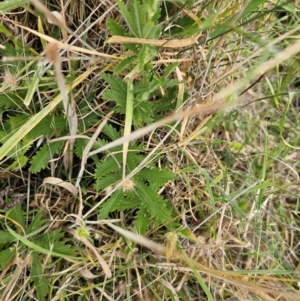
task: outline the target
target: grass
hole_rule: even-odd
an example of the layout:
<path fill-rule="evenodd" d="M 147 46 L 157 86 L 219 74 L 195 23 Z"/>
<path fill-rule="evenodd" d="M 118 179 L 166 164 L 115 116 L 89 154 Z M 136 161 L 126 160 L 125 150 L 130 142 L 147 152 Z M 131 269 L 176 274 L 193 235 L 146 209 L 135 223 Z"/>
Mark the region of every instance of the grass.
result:
<path fill-rule="evenodd" d="M 157 1 L 99 2 L 90 0 L 73 2 L 47 1 L 45 6 L 38 1 L 11 0 L 0 4 L 1 19 L 0 26 L 1 77 L 0 96 L 1 125 L 0 130 L 0 300 L 288 300 L 299 300 L 300 247 L 299 192 L 299 58 L 300 44 L 298 39 L 300 3 L 277 1 Z"/>

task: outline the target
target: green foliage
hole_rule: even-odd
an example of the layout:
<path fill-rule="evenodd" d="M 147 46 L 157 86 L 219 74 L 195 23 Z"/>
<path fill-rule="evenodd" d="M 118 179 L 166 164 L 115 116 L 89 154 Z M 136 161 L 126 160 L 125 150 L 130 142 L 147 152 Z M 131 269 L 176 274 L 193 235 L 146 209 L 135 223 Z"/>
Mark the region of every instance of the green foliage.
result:
<path fill-rule="evenodd" d="M 99 212 L 99 218 L 106 219 L 111 212 L 132 209 L 136 210 L 135 226 L 139 233 L 144 233 L 148 228 L 150 219 L 153 219 L 156 226 L 164 223 L 175 217 L 175 214 L 170 203 L 157 194 L 158 190 L 169 181 L 175 179 L 176 175 L 169 171 L 160 169 L 150 165 L 137 173 L 132 179 L 133 183 L 132 189 L 124 190 L 121 188 L 114 192 L 111 196 L 102 206 Z M 122 171 L 120 163 L 122 160 L 122 154 L 120 153 L 111 157 L 107 157 L 97 164 L 95 175 L 96 183 L 95 188 L 98 190 L 104 190 L 109 187 L 117 184 L 122 178 Z M 127 158 L 127 167 L 128 171 L 133 170 L 144 158 L 144 156 L 137 154 L 138 149 L 131 149 Z"/>
<path fill-rule="evenodd" d="M 37 297 L 39 301 L 43 301 L 48 294 L 49 290 L 49 283 L 47 279 L 46 274 L 43 270 L 42 263 L 41 264 L 42 260 L 37 252 L 32 252 L 31 257 L 32 257 L 31 274 L 32 275 L 30 275 L 34 282 L 36 291 Z"/>
<path fill-rule="evenodd" d="M 136 37 L 140 38 L 157 39 L 159 36 L 162 29 L 158 24 L 159 13 L 160 11 L 159 6 L 159 2 L 155 0 L 141 0 L 143 1 L 136 0 L 132 0 L 129 5 L 125 5 L 122 1 L 118 1 L 118 5 L 125 20 L 132 34 Z"/>
<path fill-rule="evenodd" d="M 15 255 L 16 257 L 16 252 L 15 248 L 8 248 L 1 251 L 0 252 L 0 268 L 3 270 L 5 267 L 7 263 L 8 265 L 10 261 Z M 0 234 L 1 235 L 1 232 Z M 0 237 L 2 238 L 1 236 Z"/>
<path fill-rule="evenodd" d="M 29 0 L 10 0 L 8 1 L 2 1 L 2 3 L 0 3 L 0 11 L 6 13 L 7 13 L 21 6 L 26 5 L 31 1 Z"/>
<path fill-rule="evenodd" d="M 160 77 L 152 70 L 149 72 L 144 71 L 144 77 L 142 81 L 133 84 L 133 98 L 134 102 L 133 113 L 133 124 L 136 128 L 140 128 L 145 124 L 151 124 L 155 119 L 156 114 L 163 112 L 161 111 L 167 112 L 174 108 L 176 104 L 174 97 L 176 94 L 176 89 L 173 88 L 179 83 L 176 81 L 168 79 L 170 75 L 176 66 L 176 64 L 171 64 L 166 69 L 166 73 Z M 126 89 L 127 87 L 125 82 L 116 75 L 103 74 L 102 77 L 109 82 L 110 86 L 102 95 L 104 99 L 111 100 L 115 102 L 114 110 L 119 113 L 124 114 L 126 113 L 126 99 L 127 93 Z M 160 92 L 164 89 L 164 97 Z"/>
<path fill-rule="evenodd" d="M 49 144 L 46 144 L 41 147 L 36 153 L 33 157 L 31 161 L 31 165 L 30 170 L 32 173 L 36 173 L 46 168 L 51 158 L 51 156 L 55 156 L 57 154 L 61 151 L 63 145 L 63 141 L 60 141 Z"/>
<path fill-rule="evenodd" d="M 0 226 L 8 228 L 4 230 L 0 230 L 0 268 L 4 269 L 14 257 L 19 258 L 21 253 L 22 258 L 27 258 L 29 267 L 30 274 L 29 276 L 34 285 L 34 293 L 39 301 L 45 300 L 49 292 L 50 287 L 47 275 L 50 273 L 51 265 L 51 256 L 47 256 L 43 253 L 40 253 L 38 247 L 41 246 L 44 250 L 48 250 L 49 254 L 59 254 L 63 258 L 66 256 L 77 256 L 76 248 L 66 243 L 65 235 L 60 228 L 53 230 L 48 229 L 49 224 L 42 211 L 38 211 L 30 222 L 25 227 L 25 214 L 19 205 L 8 212 L 8 219 Z M 26 232 L 26 235 L 18 236 L 19 237 L 23 237 L 22 240 L 16 238 L 17 232 L 23 233 Z M 49 262 L 44 259 L 46 258 L 50 259 Z M 23 243 L 23 240 L 28 243 Z"/>

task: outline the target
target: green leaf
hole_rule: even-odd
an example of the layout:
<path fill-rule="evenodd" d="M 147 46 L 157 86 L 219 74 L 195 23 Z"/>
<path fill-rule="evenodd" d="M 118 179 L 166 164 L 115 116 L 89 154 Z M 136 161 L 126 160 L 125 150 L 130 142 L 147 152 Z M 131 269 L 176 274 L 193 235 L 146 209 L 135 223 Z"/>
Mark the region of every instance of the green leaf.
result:
<path fill-rule="evenodd" d="M 123 193 L 121 189 L 120 189 L 112 193 L 111 197 L 107 200 L 106 201 L 101 208 L 99 214 L 99 219 L 104 219 L 108 217 L 109 213 L 118 210 L 119 205 L 122 198 Z"/>
<path fill-rule="evenodd" d="M 136 106 L 134 109 L 133 115 L 134 115 L 133 123 L 135 127 L 136 128 L 140 128 L 147 124 L 147 125 L 152 123 L 153 121 L 153 115 L 151 103 L 150 103 L 145 102 L 140 105 Z"/>
<path fill-rule="evenodd" d="M 46 277 L 43 275 L 47 274 L 43 272 L 43 270 L 42 266 L 40 262 L 41 261 L 40 257 L 37 252 L 32 252 L 31 254 L 32 258 L 31 271 L 31 278 L 33 279 L 35 286 L 35 288 L 37 295 L 39 301 L 44 301 L 46 296 L 48 295 L 49 289 L 49 283 Z"/>
<path fill-rule="evenodd" d="M 14 241 L 14 237 L 8 232 L 6 231 L 0 230 L 0 245 L 8 243 Z M 1 259 L 0 262 L 1 264 Z"/>
<path fill-rule="evenodd" d="M 159 9 L 159 5 L 158 1 L 152 0 L 143 0 L 145 1 L 132 0 L 129 5 L 125 5 L 122 1 L 118 1 L 118 5 L 125 20 L 128 26 L 131 31 L 136 37 L 143 38 L 156 39 L 159 35 L 162 30 L 158 23 L 159 14 L 160 10 Z"/>
<path fill-rule="evenodd" d="M 118 106 L 122 108 L 122 113 L 126 113 L 125 112 L 126 99 L 125 99 L 123 94 L 118 91 L 113 91 L 115 90 L 107 89 L 102 95 L 103 99 L 107 100 L 111 100 L 116 102 Z"/>
<path fill-rule="evenodd" d="M 11 130 L 13 131 L 18 129 L 25 123 L 29 120 L 29 117 L 27 115 L 23 115 L 21 114 L 19 115 L 10 117 L 9 122 L 10 120 Z"/>
<path fill-rule="evenodd" d="M 50 231 L 43 234 L 33 239 L 33 243 L 43 248 L 45 247 L 55 254 L 65 255 L 75 257 L 76 255 L 76 250 L 71 248 L 71 246 L 67 245 L 64 240 L 62 240 L 64 236 L 64 233 L 60 230 L 62 229 L 55 229 L 57 230 Z"/>
<path fill-rule="evenodd" d="M 37 152 L 35 156 L 32 158 L 31 163 L 30 170 L 32 173 L 36 173 L 46 168 L 52 155 L 53 156 L 60 152 L 62 149 L 63 141 L 57 141 L 52 143 L 43 145 Z"/>
<path fill-rule="evenodd" d="M 86 139 L 76 139 L 75 142 L 75 154 L 81 159 L 82 159 L 83 153 L 84 150 L 88 143 L 88 140 Z"/>
<path fill-rule="evenodd" d="M 131 171 L 139 165 L 145 158 L 145 156 L 144 155 L 140 155 L 139 152 L 143 150 L 139 147 L 139 148 L 135 150 L 131 149 L 129 153 L 128 152 L 127 161 L 127 166 L 130 171 Z"/>
<path fill-rule="evenodd" d="M 101 76 L 104 80 L 110 84 L 110 88 L 114 91 L 116 91 L 123 95 L 123 96 L 126 101 L 127 91 L 127 84 L 120 78 L 118 76 L 106 74 L 107 73 L 102 73 Z"/>
<path fill-rule="evenodd" d="M 28 158 L 27 156 L 23 156 L 22 156 L 19 152 L 15 153 L 16 160 L 10 165 L 8 169 L 13 171 L 17 171 L 21 169 L 21 168 L 25 166 L 28 160 Z M 23 151 L 22 149 L 21 151 Z"/>
<path fill-rule="evenodd" d="M 40 228 L 41 228 L 42 225 L 45 224 L 45 220 L 42 219 L 44 214 L 44 213 L 41 209 L 34 217 L 27 229 L 28 233 L 30 233 Z"/>
<path fill-rule="evenodd" d="M 111 31 L 112 35 L 123 36 L 127 36 L 125 29 L 123 26 L 121 26 L 113 20 L 114 19 L 109 18 L 107 24 L 109 30 Z"/>
<path fill-rule="evenodd" d="M 30 131 L 26 136 L 27 137 L 33 139 L 42 136 L 44 137 L 49 136 L 54 132 L 56 131 L 56 128 L 54 127 L 56 118 L 51 117 L 53 116 L 47 115 L 49 116 L 45 116 L 41 122 Z M 62 119 L 58 118 L 58 122 L 62 121 L 60 120 Z M 66 122 L 64 118 L 64 123 L 66 126 Z"/>
<path fill-rule="evenodd" d="M 25 225 L 24 212 L 22 209 L 20 204 L 19 204 L 9 211 L 8 215 L 10 219 L 14 221 L 24 229 L 25 229 Z M 13 235 L 12 232 L 11 235 Z"/>
<path fill-rule="evenodd" d="M 164 71 L 164 73 L 162 77 L 162 80 L 166 80 L 169 75 L 171 75 L 171 74 L 175 69 L 178 65 L 178 64 L 179 63 L 176 62 L 172 63 L 168 64 L 168 65 Z"/>
<path fill-rule="evenodd" d="M 1 93 L 0 102 L 0 109 L 4 110 L 13 109 L 25 110 L 26 109 L 22 101 L 19 96 L 18 96 L 13 93 L 9 92 L 10 93 Z"/>
<path fill-rule="evenodd" d="M 97 179 L 95 186 L 96 189 L 99 190 L 104 190 L 108 188 L 110 186 L 117 183 L 117 182 L 121 180 L 121 176 L 122 176 L 121 172 L 121 168 L 119 168 L 115 173 L 111 174 L 101 178 L 102 179 Z"/>
<path fill-rule="evenodd" d="M 141 182 L 136 184 L 136 190 L 141 202 L 147 209 L 149 213 L 153 216 L 155 220 L 157 225 L 160 223 L 168 222 L 171 218 L 170 212 L 167 208 L 167 201 L 163 199 L 155 192 L 148 186 Z"/>
<path fill-rule="evenodd" d="M 157 56 L 157 52 L 155 48 L 151 46 L 147 45 L 143 45 L 141 50 L 140 51 L 138 55 L 139 69 L 138 71 L 143 71 L 144 69 L 145 64 L 146 64 L 151 61 Z"/>
<path fill-rule="evenodd" d="M 119 73 L 132 64 L 136 58 L 136 56 L 131 56 L 129 57 L 128 57 L 122 60 L 114 69 L 114 73 Z"/>
<path fill-rule="evenodd" d="M 126 100 L 127 96 L 127 85 L 123 80 L 118 77 L 114 75 L 104 74 L 102 74 L 101 77 L 106 80 L 109 84 L 111 89 L 107 89 L 102 95 L 103 98 L 108 100 L 112 100 L 116 102 L 117 104 L 123 108 L 125 113 Z"/>
<path fill-rule="evenodd" d="M 120 162 L 119 164 L 118 162 L 118 158 L 108 157 L 106 157 L 106 158 L 98 163 L 95 172 L 95 178 L 98 179 L 99 179 L 112 172 L 114 172 L 121 168 Z M 119 154 L 119 159 L 121 159 Z"/>
<path fill-rule="evenodd" d="M 5 0 L 7 1 L 2 1 L 0 4 L 0 11 L 4 13 L 7 13 L 21 6 L 23 6 L 29 4 L 30 0 Z"/>
<path fill-rule="evenodd" d="M 7 263 L 8 264 L 11 259 L 16 255 L 16 249 L 14 248 L 7 248 L 7 249 L 0 251 L 0 267 L 2 271 L 5 267 Z"/>
<path fill-rule="evenodd" d="M 120 135 L 116 128 L 114 127 L 110 124 L 109 124 L 105 126 L 103 130 L 103 133 L 108 136 L 111 140 L 115 140 L 121 137 L 120 136 Z"/>
<path fill-rule="evenodd" d="M 139 176 L 144 178 L 148 182 L 150 187 L 155 191 L 159 190 L 161 187 L 169 181 L 173 180 L 177 178 L 177 175 L 170 171 L 166 170 L 161 170 L 156 168 L 154 169 L 144 169 L 139 172 Z"/>
<path fill-rule="evenodd" d="M 140 206 L 140 208 L 137 214 L 137 216 L 136 220 L 134 224 L 137 233 L 138 233 L 142 235 L 148 230 L 150 223 L 150 215 L 146 207 L 144 206 Z"/>
<path fill-rule="evenodd" d="M 121 0 L 117 2 L 123 16 L 132 33 L 137 37 L 143 38 L 142 37 L 142 31 L 141 27 L 144 22 L 143 18 L 143 14 L 142 12 L 144 9 L 140 3 L 136 0 L 134 0 L 128 5 L 130 6 L 126 6 Z"/>

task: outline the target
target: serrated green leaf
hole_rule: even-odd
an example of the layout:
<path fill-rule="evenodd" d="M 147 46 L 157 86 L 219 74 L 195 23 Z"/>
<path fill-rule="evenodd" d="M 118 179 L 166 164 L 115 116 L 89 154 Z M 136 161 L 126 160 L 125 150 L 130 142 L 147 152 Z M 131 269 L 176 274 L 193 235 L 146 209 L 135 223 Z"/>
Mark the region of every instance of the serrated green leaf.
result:
<path fill-rule="evenodd" d="M 159 34 L 161 30 L 160 26 L 158 25 L 159 11 L 160 13 L 158 1 L 144 1 L 132 0 L 129 5 L 125 5 L 122 1 L 118 1 L 118 5 L 125 20 L 132 33 L 137 37 L 142 38 L 158 38 Z"/>
<path fill-rule="evenodd" d="M 44 212 L 40 210 L 34 217 L 30 224 L 29 225 L 27 230 L 29 234 L 30 233 L 40 228 L 41 228 L 42 225 L 45 224 L 46 221 L 43 218 Z"/>
<path fill-rule="evenodd" d="M 25 136 L 28 138 L 34 139 L 41 136 L 45 137 L 50 135 L 56 130 L 53 126 L 52 128 L 52 124 L 56 124 L 53 122 L 52 121 L 56 119 L 49 115 L 48 116 L 44 116 L 46 117 Z M 66 125 L 66 121 L 64 119 L 64 121 Z"/>
<path fill-rule="evenodd" d="M 114 73 L 119 73 L 125 69 L 126 68 L 130 66 L 136 58 L 136 56 L 131 56 L 129 57 L 128 57 L 122 60 L 114 69 Z"/>
<path fill-rule="evenodd" d="M 27 164 L 28 158 L 27 156 L 22 156 L 19 152 L 15 152 L 14 155 L 15 158 L 16 156 L 16 160 L 8 167 L 8 170 L 16 171 L 19 170 Z M 23 152 L 23 149 L 21 149 L 20 152 Z"/>
<path fill-rule="evenodd" d="M 120 136 L 120 135 L 116 128 L 114 127 L 110 124 L 109 124 L 105 126 L 103 130 L 103 133 L 108 136 L 111 140 L 115 140 L 121 137 Z"/>
<path fill-rule="evenodd" d="M 13 241 L 14 239 L 14 238 L 10 233 L 6 231 L 0 230 L 0 245 L 8 243 Z M 1 264 L 1 259 L 0 262 Z"/>
<path fill-rule="evenodd" d="M 16 222 L 19 225 L 24 229 L 25 229 L 25 225 L 24 212 L 22 209 L 20 204 L 14 207 L 14 208 L 10 210 L 8 214 L 9 218 Z M 12 236 L 12 233 L 11 234 Z"/>
<path fill-rule="evenodd" d="M 9 120 L 10 122 L 12 132 L 13 131 L 20 128 L 21 126 L 29 120 L 29 117 L 26 115 L 20 115 L 22 114 L 15 116 L 11 116 Z"/>
<path fill-rule="evenodd" d="M 53 255 L 51 256 L 56 256 L 60 258 L 73 260 L 80 261 L 85 261 L 85 258 L 76 256 L 77 257 L 71 256 L 68 254 L 62 254 L 54 252 L 52 249 L 53 246 L 51 244 L 51 249 L 45 249 L 44 246 L 40 246 L 32 242 L 25 236 L 19 235 L 17 232 L 13 231 L 6 223 L 6 226 L 8 230 L 16 239 L 20 241 L 25 245 L 31 249 L 40 253 L 44 254 L 48 256 Z"/>
<path fill-rule="evenodd" d="M 153 121 L 153 114 L 152 110 L 151 105 L 150 103 L 142 103 L 144 104 L 135 107 L 134 110 L 134 118 L 133 123 L 136 128 L 140 128 L 147 124 L 147 125 L 152 123 Z"/>
<path fill-rule="evenodd" d="M 16 144 L 20 141 L 34 128 L 38 125 L 40 121 L 52 111 L 61 102 L 62 96 L 60 92 L 48 105 L 41 110 L 35 115 L 31 116 L 28 121 L 24 124 L 14 133 L 10 137 L 0 149 L 0 161 L 16 146 Z M 96 67 L 92 67 L 78 76 L 73 82 L 65 87 L 66 93 L 69 93 L 73 89 L 80 83 L 87 78 L 88 75 L 96 69 Z"/>
<path fill-rule="evenodd" d="M 32 173 L 36 173 L 46 168 L 52 155 L 53 156 L 60 152 L 62 148 L 63 142 L 64 141 L 59 141 L 51 143 L 49 145 L 45 144 L 37 151 L 36 155 L 32 158 L 31 163 L 30 170 Z"/>
<path fill-rule="evenodd" d="M 73 258 L 76 254 L 76 250 L 71 248 L 70 246 L 66 244 L 66 243 L 63 239 L 64 235 L 60 228 L 46 233 L 39 235 L 40 236 L 34 238 L 33 241 L 37 246 L 46 247 L 51 250 L 55 253 L 63 255 L 73 256 Z"/>
<path fill-rule="evenodd" d="M 125 30 L 124 26 L 121 26 L 114 21 L 115 20 L 109 19 L 108 22 L 108 27 L 111 31 L 112 35 L 123 36 L 127 37 L 128 35 Z M 135 44 L 124 44 L 123 46 L 127 48 L 133 52 L 134 53 L 138 53 L 138 46 Z M 115 72 L 116 74 L 116 71 Z"/>
<path fill-rule="evenodd" d="M 26 109 L 21 99 L 20 100 L 20 96 L 18 96 L 13 93 L 5 93 L 5 92 L 1 94 L 0 101 L 0 107 L 2 110 L 15 109 L 20 109 L 24 110 Z"/>
<path fill-rule="evenodd" d="M 114 91 L 119 92 L 126 101 L 127 91 L 127 85 L 122 79 L 115 75 L 111 75 L 104 73 L 102 73 L 101 76 L 108 84 L 109 82 L 110 88 Z"/>
<path fill-rule="evenodd" d="M 135 0 L 133 0 L 128 7 L 121 1 L 117 2 L 123 16 L 128 26 L 133 34 L 137 37 L 142 37 L 141 22 L 143 22 L 143 18 L 142 13 L 143 7 Z M 140 8 L 139 10 L 137 7 L 138 5 Z"/>
<path fill-rule="evenodd" d="M 54 246 L 53 247 L 53 251 L 60 254 L 68 255 L 76 257 L 76 249 L 73 245 L 67 244 L 63 242 L 56 242 Z"/>
<path fill-rule="evenodd" d="M 102 178 L 103 177 L 109 173 L 114 172 L 121 168 L 120 162 L 119 164 L 118 162 L 118 158 L 108 157 L 98 163 L 95 172 L 95 178 L 98 179 Z M 119 159 L 121 159 L 119 154 Z"/>
<path fill-rule="evenodd" d="M 144 169 L 139 172 L 139 176 L 144 178 L 148 182 L 150 186 L 154 191 L 158 190 L 169 181 L 173 180 L 177 178 L 177 175 L 170 171 L 166 170 L 160 170 L 156 168 L 154 169 Z"/>
<path fill-rule="evenodd" d="M 137 214 L 135 223 L 134 224 L 137 233 L 138 233 L 142 235 L 148 230 L 150 223 L 150 215 L 148 211 L 145 206 L 140 206 L 140 208 Z"/>
<path fill-rule="evenodd" d="M 7 249 L 0 251 L 0 267 L 2 271 L 5 267 L 7 263 L 8 264 L 11 259 L 16 255 L 16 251 L 15 248 L 7 248 Z"/>
<path fill-rule="evenodd" d="M 126 32 L 124 27 L 119 25 L 119 24 L 114 21 L 113 19 L 109 18 L 107 24 L 109 30 L 111 31 L 112 35 L 122 36 L 126 36 Z"/>
<path fill-rule="evenodd" d="M 99 214 L 99 219 L 106 219 L 109 214 L 110 213 L 117 210 L 123 194 L 122 191 L 123 190 L 118 189 L 120 190 L 115 191 L 110 197 L 101 207 Z"/>
<path fill-rule="evenodd" d="M 154 26 L 156 25 L 152 22 L 150 22 L 145 24 L 142 31 L 142 35 L 144 38 L 151 39 L 158 39 L 161 32 L 161 27 L 159 26 Z"/>
<path fill-rule="evenodd" d="M 48 295 L 49 289 L 49 284 L 44 272 L 42 266 L 40 262 L 41 261 L 40 257 L 37 252 L 32 252 L 31 254 L 32 258 L 31 271 L 31 278 L 33 279 L 35 286 L 35 288 L 37 295 L 39 301 L 44 301 L 46 296 Z"/>
<path fill-rule="evenodd" d="M 148 211 L 154 218 L 156 222 L 156 224 L 163 223 L 168 221 L 172 218 L 171 217 L 170 213 L 167 208 L 167 201 L 163 199 L 155 192 L 148 186 L 140 182 L 140 183 L 136 185 L 136 191 L 139 197 L 142 204 L 146 207 Z"/>
<path fill-rule="evenodd" d="M 117 183 L 117 182 L 121 180 L 121 176 L 122 176 L 120 167 L 114 174 L 106 175 L 106 176 L 101 178 L 96 181 L 95 188 L 98 190 L 104 190 L 108 188 L 110 186 Z"/>
<path fill-rule="evenodd" d="M 84 150 L 88 143 L 88 140 L 86 139 L 76 139 L 75 142 L 75 154 L 81 159 L 82 159 L 83 153 Z"/>
<path fill-rule="evenodd" d="M 125 99 L 123 94 L 117 91 L 116 91 L 109 89 L 102 94 L 102 98 L 106 100 L 111 100 L 116 102 L 120 107 L 124 108 L 122 113 L 126 113 L 125 112 L 126 99 Z"/>
<path fill-rule="evenodd" d="M 139 154 L 139 151 L 140 153 L 141 149 L 136 149 L 135 151 L 131 150 L 128 154 L 126 163 L 129 170 L 131 171 L 139 165 L 145 158 L 145 156 Z M 139 176 L 139 173 L 138 174 Z"/>
<path fill-rule="evenodd" d="M 117 211 L 123 211 L 129 209 L 135 209 L 140 207 L 141 203 L 136 196 L 136 195 L 134 191 L 129 191 L 123 192 L 123 196 L 118 206 Z"/>

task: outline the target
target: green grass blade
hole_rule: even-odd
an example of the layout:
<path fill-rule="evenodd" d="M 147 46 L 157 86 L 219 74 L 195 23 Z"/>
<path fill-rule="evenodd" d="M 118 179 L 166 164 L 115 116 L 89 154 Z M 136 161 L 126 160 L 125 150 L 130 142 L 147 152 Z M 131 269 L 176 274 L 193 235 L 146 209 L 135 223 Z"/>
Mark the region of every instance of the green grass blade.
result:
<path fill-rule="evenodd" d="M 40 76 L 42 69 L 43 71 L 43 66 L 39 66 L 36 71 L 33 77 L 32 81 L 29 86 L 27 92 L 24 102 L 24 103 L 27 107 L 30 103 L 33 96 L 37 89 L 40 80 Z"/>
<path fill-rule="evenodd" d="M 21 6 L 26 5 L 31 1 L 29 0 L 8 0 L 0 3 L 0 11 L 6 13 L 7 13 Z"/>

